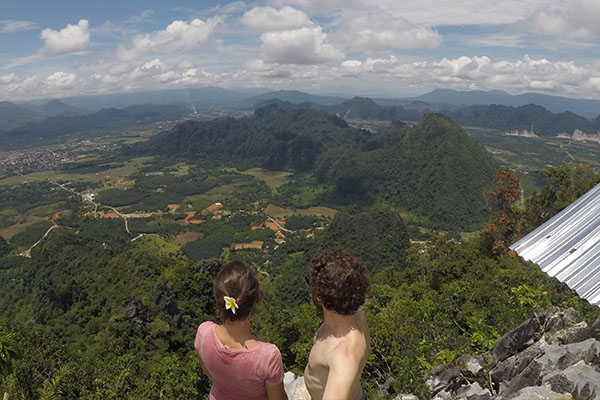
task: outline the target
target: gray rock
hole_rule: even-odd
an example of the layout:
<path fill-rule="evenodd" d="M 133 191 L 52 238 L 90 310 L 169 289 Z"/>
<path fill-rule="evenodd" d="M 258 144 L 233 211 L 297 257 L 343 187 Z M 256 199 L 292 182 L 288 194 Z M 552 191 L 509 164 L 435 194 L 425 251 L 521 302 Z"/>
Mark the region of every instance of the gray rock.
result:
<path fill-rule="evenodd" d="M 441 365 L 434 368 L 431 373 L 425 384 L 433 395 L 435 395 L 442 390 L 447 388 L 451 386 L 455 382 L 456 378 L 460 376 L 460 371 L 458 367 L 452 368 L 447 368 Z"/>
<path fill-rule="evenodd" d="M 528 347 L 541 338 L 543 324 L 545 321 L 545 313 L 537 313 L 534 317 L 527 320 L 520 325 L 497 340 L 492 351 L 495 356 L 501 361 L 520 352 Z"/>
<path fill-rule="evenodd" d="M 574 334 L 570 341 L 575 342 L 583 341 L 590 338 L 595 338 L 596 340 L 600 340 L 600 318 L 598 318 L 592 325 L 575 333 Z"/>
<path fill-rule="evenodd" d="M 583 360 L 561 371 L 555 371 L 548 374 L 542 378 L 542 382 L 549 384 L 554 391 L 564 393 L 570 393 L 579 400 L 593 400 L 600 397 L 600 373 L 593 367 L 587 364 Z"/>
<path fill-rule="evenodd" d="M 455 398 L 471 400 L 490 399 L 492 396 L 489 390 L 482 388 L 476 381 L 472 384 L 467 386 L 462 387 L 456 391 L 454 396 Z"/>
<path fill-rule="evenodd" d="M 495 400 L 556 400 L 561 394 L 555 392 L 548 388 L 544 386 L 538 386 L 536 387 L 530 387 L 524 388 L 518 392 L 513 394 L 508 397 L 497 396 Z"/>
<path fill-rule="evenodd" d="M 547 314 L 544 326 L 544 338 L 548 343 L 553 344 L 558 343 L 563 344 L 570 343 L 574 337 L 583 332 L 586 332 L 588 327 L 587 323 L 583 320 L 576 310 L 572 308 L 568 308 L 567 310 L 561 310 L 548 314 Z"/>
<path fill-rule="evenodd" d="M 485 363 L 482 357 L 465 354 L 455 360 L 455 364 L 457 365 L 464 376 L 471 377 L 476 377 L 483 372 Z"/>
<path fill-rule="evenodd" d="M 168 286 L 166 282 L 158 282 L 157 289 L 158 294 L 155 303 L 160 311 L 172 317 L 180 316 L 177 300 L 175 296 Z"/>
<path fill-rule="evenodd" d="M 198 267 L 201 273 L 203 273 L 207 274 L 212 278 L 213 278 L 217 275 L 221 268 L 221 265 L 217 259 L 204 259 L 199 262 L 199 266 Z"/>
<path fill-rule="evenodd" d="M 141 301 L 132 296 L 127 296 L 124 301 L 125 309 L 125 319 L 129 321 L 131 325 L 133 331 L 138 335 L 145 337 L 148 333 L 147 324 L 148 320 L 147 315 L 147 308 Z"/>
<path fill-rule="evenodd" d="M 537 342 L 520 353 L 513 356 L 498 363 L 495 368 L 492 369 L 490 373 L 492 380 L 496 384 L 509 381 L 519 374 L 535 359 L 540 357 L 544 353 L 542 343 Z"/>
<path fill-rule="evenodd" d="M 585 335 L 589 335 L 589 330 L 587 325 L 576 311 L 572 308 L 564 310 L 554 306 L 544 310 L 537 311 L 534 316 L 503 336 L 497 340 L 493 349 L 493 354 L 501 361 L 513 355 L 518 353 L 531 345 L 543 336 L 547 342 L 552 344 L 557 343 L 563 344 L 572 342 L 576 340 L 580 341 Z"/>
<path fill-rule="evenodd" d="M 450 392 L 445 391 L 447 390 L 443 390 L 439 392 L 431 399 L 434 400 L 453 400 L 453 397 Z"/>
<path fill-rule="evenodd" d="M 416 395 L 408 394 L 400 394 L 393 398 L 393 400 L 419 400 L 419 399 Z"/>
<path fill-rule="evenodd" d="M 392 394 L 394 394 L 394 390 L 392 386 L 395 381 L 396 380 L 392 377 L 388 377 L 383 384 L 380 384 L 378 389 L 377 392 L 378 396 L 383 397 L 387 397 Z"/>
<path fill-rule="evenodd" d="M 535 347 L 544 354 L 532 360 L 512 379 L 500 383 L 500 388 L 499 393 L 505 395 L 516 392 L 526 387 L 533 386 L 539 386 L 542 382 L 542 377 L 554 371 L 561 371 L 582 360 L 588 363 L 597 358 L 600 353 L 600 343 L 594 339 L 589 339 L 582 342 L 565 345 L 551 344 L 546 344 L 544 340 L 537 343 Z M 516 371 L 521 368 L 515 368 L 512 372 Z M 520 358 L 516 355 L 515 359 Z"/>
<path fill-rule="evenodd" d="M 300 377 L 296 376 L 291 372 L 286 372 L 284 375 L 284 388 L 289 400 L 312 400 L 308 392 L 304 383 L 304 377 Z"/>

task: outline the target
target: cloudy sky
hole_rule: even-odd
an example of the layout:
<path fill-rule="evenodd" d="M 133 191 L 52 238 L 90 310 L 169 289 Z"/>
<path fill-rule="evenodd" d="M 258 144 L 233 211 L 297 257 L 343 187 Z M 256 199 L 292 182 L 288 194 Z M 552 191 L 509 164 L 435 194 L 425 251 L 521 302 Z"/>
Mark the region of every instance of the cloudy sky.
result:
<path fill-rule="evenodd" d="M 354 92 L 358 94 L 404 95 L 423 93 L 436 88 L 503 90 L 513 93 L 532 91 L 576 97 L 600 98 L 600 0 L 265 0 L 251 1 L 197 0 L 130 0 L 91 2 L 76 0 L 45 1 L 33 0 L 5 0 L 0 7 L 0 101 L 136 90 L 208 86 L 231 88 L 299 89 L 317 93 Z"/>

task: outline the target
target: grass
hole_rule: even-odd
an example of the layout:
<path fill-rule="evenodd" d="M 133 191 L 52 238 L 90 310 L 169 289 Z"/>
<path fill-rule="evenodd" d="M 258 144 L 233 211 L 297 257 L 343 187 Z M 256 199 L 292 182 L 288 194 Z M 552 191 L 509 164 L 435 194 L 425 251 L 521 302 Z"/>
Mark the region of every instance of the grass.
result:
<path fill-rule="evenodd" d="M 180 177 L 189 175 L 190 174 L 190 170 L 192 166 L 183 162 L 181 162 L 174 165 L 165 168 L 165 172 L 166 172 L 176 177 Z"/>
<path fill-rule="evenodd" d="M 174 238 L 173 243 L 179 246 L 182 246 L 188 243 L 198 239 L 202 238 L 203 234 L 199 232 L 191 231 L 187 231 L 189 232 L 185 232 L 178 235 Z"/>
<path fill-rule="evenodd" d="M 58 210 L 58 203 L 52 203 L 54 204 L 49 204 L 40 206 L 29 210 L 26 214 L 39 217 L 42 217 L 51 216 L 54 212 Z"/>
<path fill-rule="evenodd" d="M 252 168 L 242 172 L 242 174 L 248 175 L 252 176 L 258 180 L 262 181 L 272 190 L 276 190 L 280 186 L 288 181 L 288 177 L 293 174 L 289 172 L 279 171 L 272 171 L 266 170 L 262 168 Z"/>
<path fill-rule="evenodd" d="M 9 239 L 18 234 L 28 229 L 32 225 L 36 223 L 44 220 L 44 218 L 36 216 L 26 216 L 25 221 L 11 226 L 7 228 L 0 230 L 0 236 L 6 239 Z"/>
<path fill-rule="evenodd" d="M 203 210 L 212 204 L 219 201 L 223 201 L 224 197 L 234 194 L 240 183 L 231 183 L 216 187 L 203 194 L 194 195 L 185 197 L 182 203 L 182 207 L 180 209 L 181 212 L 198 211 Z M 186 205 L 192 203 L 192 209 L 189 209 Z"/>
<path fill-rule="evenodd" d="M 264 213 L 269 216 L 276 218 L 287 217 L 285 216 L 293 215 L 294 211 L 287 209 L 271 204 L 269 204 L 265 210 Z"/>
<path fill-rule="evenodd" d="M 299 209 L 295 210 L 295 214 L 302 216 L 323 216 L 331 218 L 334 217 L 338 210 L 332 208 L 326 207 L 318 206 L 316 207 L 310 207 L 307 209 Z"/>
<path fill-rule="evenodd" d="M 481 231 L 476 231 L 472 232 L 460 232 L 461 239 L 464 241 L 472 240 L 477 238 L 479 235 Z"/>
<path fill-rule="evenodd" d="M 171 254 L 175 254 L 180 251 L 180 247 L 175 244 L 168 242 L 157 235 L 146 235 L 135 242 L 139 250 L 150 255 L 154 257 L 166 256 Z"/>

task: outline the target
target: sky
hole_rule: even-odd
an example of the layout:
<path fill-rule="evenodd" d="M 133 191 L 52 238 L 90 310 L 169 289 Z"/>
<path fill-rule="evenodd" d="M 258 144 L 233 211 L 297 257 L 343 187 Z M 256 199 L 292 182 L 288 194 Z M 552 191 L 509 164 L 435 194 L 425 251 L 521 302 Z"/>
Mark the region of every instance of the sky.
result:
<path fill-rule="evenodd" d="M 215 86 L 232 89 L 249 88 L 296 89 L 316 93 L 337 93 L 394 96 L 421 94 L 437 88 L 464 90 L 504 90 L 510 93 L 536 92 L 582 98 L 600 98 L 600 0 L 267 0 L 245 1 L 203 0 L 105 0 L 101 2 L 74 0 L 3 0 L 0 6 L 0 100 L 13 101 L 128 91 Z"/>

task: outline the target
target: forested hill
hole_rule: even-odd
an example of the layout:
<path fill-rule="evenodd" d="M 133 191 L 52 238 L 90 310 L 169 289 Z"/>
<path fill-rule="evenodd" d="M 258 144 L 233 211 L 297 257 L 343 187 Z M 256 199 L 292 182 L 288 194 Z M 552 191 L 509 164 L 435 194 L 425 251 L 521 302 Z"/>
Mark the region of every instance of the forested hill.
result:
<path fill-rule="evenodd" d="M 185 122 L 147 142 L 134 145 L 125 149 L 128 154 L 194 159 L 210 157 L 230 165 L 238 163 L 245 167 L 260 166 L 272 170 L 287 170 L 293 172 L 312 172 L 324 183 L 332 186 L 331 194 L 320 199 L 322 203 L 336 207 L 356 202 L 366 204 L 380 201 L 413 212 L 427 225 L 451 230 L 480 228 L 488 217 L 484 197 L 485 190 L 498 166 L 492 160 L 483 147 L 476 143 L 460 126 L 441 114 L 427 114 L 421 122 L 407 132 L 408 127 L 403 124 L 394 124 L 377 134 L 349 127 L 343 119 L 319 110 L 303 109 L 282 110 L 274 104 L 257 110 L 253 116 L 235 119 L 225 118 L 205 122 L 191 121 Z"/>
<path fill-rule="evenodd" d="M 533 130 L 538 136 L 553 136 L 563 132 L 571 134 L 576 130 L 580 130 L 586 133 L 596 133 L 600 131 L 600 116 L 592 120 L 570 112 L 553 113 L 542 106 L 530 104 L 517 107 L 501 105 L 477 105 L 451 109 L 438 104 L 436 108 L 457 122 L 466 126 L 481 127 L 495 129 L 506 132 L 511 131 Z M 286 109 L 301 108 L 308 108 L 319 109 L 336 114 L 346 119 L 389 120 L 418 121 L 435 105 L 411 104 L 386 106 L 377 103 L 370 98 L 356 97 L 336 105 L 327 106 L 311 103 L 294 104 L 276 99 L 272 99 L 262 104 L 275 104 Z"/>
<path fill-rule="evenodd" d="M 420 123 L 409 129 L 399 142 L 368 155 L 367 163 L 371 165 L 374 176 L 371 180 L 385 199 L 393 203 L 400 204 L 420 215 L 426 215 L 441 226 L 449 227 L 453 226 L 465 229 L 474 229 L 486 219 L 489 213 L 485 200 L 485 192 L 498 165 L 489 155 L 486 150 L 473 139 L 458 125 L 449 118 L 440 114 L 427 114 Z"/>
<path fill-rule="evenodd" d="M 173 105 L 142 104 L 121 109 L 111 108 L 106 108 L 92 114 L 72 116 L 52 116 L 36 122 L 31 122 L 0 134 L 0 141 L 9 145 L 27 143 L 35 139 L 57 139 L 65 135 L 78 134 L 83 137 L 92 136 L 98 133 L 104 133 L 111 130 L 120 129 L 140 123 L 149 123 L 180 118 L 189 113 L 188 109 Z"/>
<path fill-rule="evenodd" d="M 286 111 L 272 105 L 256 110 L 252 117 L 215 119 L 207 122 L 187 121 L 145 143 L 130 148 L 135 153 L 157 155 L 195 157 L 202 156 L 228 157 L 237 160 L 250 160 L 270 169 L 310 170 L 321 153 L 326 149 L 341 145 L 350 145 L 355 146 L 362 140 L 368 140 L 370 135 L 367 131 L 350 128 L 343 119 L 321 111 L 300 109 Z"/>
<path fill-rule="evenodd" d="M 538 105 L 530 104 L 525 106 L 513 107 L 500 105 L 478 106 L 466 107 L 453 111 L 449 115 L 458 122 L 466 125 L 497 129 L 502 131 L 527 130 L 533 130 L 537 135 L 544 136 L 555 135 L 561 133 L 573 133 L 576 129 L 588 133 L 597 133 L 600 129 L 600 117 L 590 120 L 570 112 L 564 112 L 555 114 Z"/>

